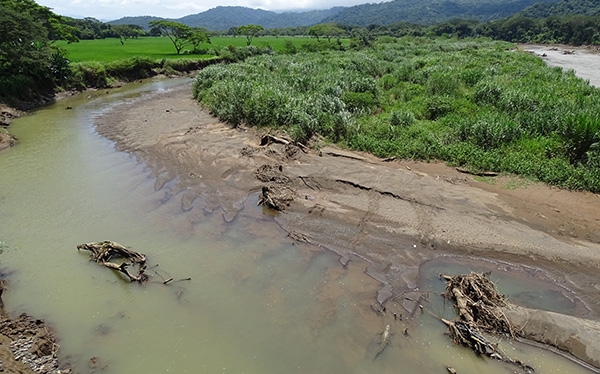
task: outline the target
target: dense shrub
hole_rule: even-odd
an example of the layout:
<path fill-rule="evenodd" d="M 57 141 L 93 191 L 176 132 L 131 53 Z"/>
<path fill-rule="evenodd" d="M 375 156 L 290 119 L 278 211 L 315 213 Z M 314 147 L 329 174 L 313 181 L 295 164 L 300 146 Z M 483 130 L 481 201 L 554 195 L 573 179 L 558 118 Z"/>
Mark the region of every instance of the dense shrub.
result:
<path fill-rule="evenodd" d="M 73 85 L 77 88 L 82 89 L 86 87 L 94 87 L 101 88 L 106 87 L 108 82 L 106 70 L 103 64 L 96 62 L 90 62 L 86 63 L 75 64 L 72 68 L 73 74 Z"/>
<path fill-rule="evenodd" d="M 385 157 L 393 156 L 424 159 L 434 158 L 480 170 L 515 173 L 559 186 L 600 192 L 600 91 L 561 69 L 546 67 L 541 61 L 527 54 L 505 50 L 511 45 L 483 40 L 434 40 L 423 38 L 406 37 L 392 42 L 386 37 L 365 50 L 343 52 L 318 49 L 313 53 L 256 56 L 237 64 L 212 66 L 202 70 L 194 80 L 193 94 L 223 120 L 236 125 L 244 122 L 250 125 L 276 127 L 288 132 L 297 141 L 306 142 L 316 133 L 354 148 Z"/>
<path fill-rule="evenodd" d="M 131 81 L 134 80 L 149 77 L 153 75 L 153 68 L 157 66 L 157 63 L 153 60 L 147 57 L 135 57 L 123 60 L 119 60 L 106 64 L 106 70 L 108 75 L 119 79 Z"/>
<path fill-rule="evenodd" d="M 407 127 L 412 125 L 415 121 L 415 117 L 412 112 L 406 111 L 400 110 L 402 111 L 395 111 L 391 112 L 390 117 L 390 126 L 398 126 Z"/>

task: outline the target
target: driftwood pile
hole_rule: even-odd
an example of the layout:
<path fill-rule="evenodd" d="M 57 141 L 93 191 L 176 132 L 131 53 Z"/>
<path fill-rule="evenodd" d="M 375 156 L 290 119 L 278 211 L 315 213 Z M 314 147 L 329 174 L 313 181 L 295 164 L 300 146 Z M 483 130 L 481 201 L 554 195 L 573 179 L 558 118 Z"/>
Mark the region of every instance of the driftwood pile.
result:
<path fill-rule="evenodd" d="M 515 334 L 510 323 L 500 308 L 508 305 L 506 297 L 498 292 L 493 282 L 488 279 L 489 273 L 472 273 L 468 275 L 459 275 L 452 277 L 440 275 L 447 283 L 444 296 L 454 302 L 459 314 L 459 319 L 452 321 L 441 319 L 449 327 L 449 334 L 455 343 L 469 347 L 478 355 L 482 355 L 515 365 L 526 373 L 532 373 L 534 369 L 519 360 L 514 360 L 506 356 L 498 349 L 497 344 L 492 343 L 482 334 L 482 330 L 491 333 L 500 334 L 514 338 Z"/>
<path fill-rule="evenodd" d="M 101 265 L 118 271 L 126 275 L 131 281 L 135 281 L 141 283 L 146 282 L 150 277 L 145 273 L 147 260 L 144 254 L 131 250 L 117 243 L 110 241 L 102 241 L 98 242 L 86 243 L 77 246 L 77 250 L 86 250 L 91 252 L 90 257 L 91 259 Z M 128 268 L 137 265 L 139 266 L 136 275 L 129 271 Z M 118 260 L 120 263 L 113 262 L 112 260 Z"/>
<path fill-rule="evenodd" d="M 468 275 L 458 275 L 454 277 L 443 276 L 447 281 L 445 297 L 455 302 L 461 319 L 467 322 L 474 322 L 481 328 L 487 331 L 506 334 L 514 338 L 515 336 L 511 326 L 501 308 L 508 305 L 506 297 L 498 292 L 493 282 L 489 280 L 487 273 L 477 273 L 473 272 Z"/>

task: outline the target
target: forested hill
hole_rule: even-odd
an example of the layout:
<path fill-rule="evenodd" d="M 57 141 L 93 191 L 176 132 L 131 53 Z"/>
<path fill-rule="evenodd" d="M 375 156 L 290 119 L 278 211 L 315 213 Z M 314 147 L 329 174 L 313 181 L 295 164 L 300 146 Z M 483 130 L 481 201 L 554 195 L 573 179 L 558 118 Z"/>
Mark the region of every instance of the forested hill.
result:
<path fill-rule="evenodd" d="M 236 6 L 220 6 L 201 13 L 190 15 L 172 20 L 193 27 L 204 27 L 210 30 L 227 30 L 232 27 L 250 24 L 260 25 L 267 29 L 306 26 L 328 22 L 359 26 L 367 26 L 372 24 L 387 25 L 403 21 L 418 24 L 429 25 L 448 21 L 455 18 L 489 21 L 509 17 L 533 5 L 542 8 L 555 0 L 423 0 L 419 1 L 409 0 L 394 0 L 389 2 L 372 3 L 348 7 L 336 7 L 325 10 L 316 10 L 304 12 L 286 12 L 282 13 Z M 127 17 L 108 23 L 113 24 L 135 24 L 147 29 L 149 21 L 160 19 L 159 17 Z M 600 0 L 564 0 L 557 4 L 565 3 L 570 4 L 577 2 L 583 4 L 598 4 Z"/>
<path fill-rule="evenodd" d="M 117 20 L 106 22 L 113 25 L 138 25 L 144 28 L 144 29 L 148 29 L 148 25 L 150 21 L 159 20 L 165 20 L 165 18 L 158 17 L 152 16 L 138 16 L 134 17 L 124 17 Z"/>
<path fill-rule="evenodd" d="M 249 24 L 261 25 L 265 28 L 280 28 L 300 26 L 308 26 L 320 23 L 324 19 L 333 16 L 341 11 L 343 7 L 337 7 L 324 10 L 316 10 L 304 12 L 289 12 L 279 13 L 258 9 L 254 9 L 243 7 L 226 7 L 220 6 L 202 13 L 186 16 L 177 21 L 193 27 L 205 27 L 210 30 L 226 30 L 232 27 L 236 27 Z"/>
<path fill-rule="evenodd" d="M 177 19 L 171 20 L 182 23 L 192 27 L 204 27 L 210 30 L 227 30 L 232 27 L 251 24 L 260 25 L 266 28 L 281 28 L 301 26 L 308 26 L 321 23 L 323 19 L 333 16 L 343 10 L 343 7 L 336 7 L 324 10 L 317 10 L 302 12 L 289 12 L 279 13 L 257 9 L 233 6 L 220 6 L 204 12 L 187 16 Z M 146 30 L 148 27 L 148 22 L 162 18 L 145 16 L 143 17 L 125 17 L 108 23 L 115 25 L 118 24 L 133 24 L 141 26 Z"/>
<path fill-rule="evenodd" d="M 552 16 L 579 15 L 585 15 L 592 16 L 600 14 L 600 0 L 564 0 L 554 3 L 537 3 L 523 10 L 520 15 L 530 18 L 544 18 Z"/>
<path fill-rule="evenodd" d="M 538 0 L 424 0 L 420 1 L 408 0 L 396 0 L 377 4 L 364 4 L 346 8 L 337 14 L 322 21 L 362 26 L 373 24 L 386 25 L 402 21 L 407 22 L 428 25 L 448 21 L 454 18 L 471 19 L 482 21 L 487 21 L 509 17 L 533 4 Z M 550 2 L 554 0 L 544 0 L 541 2 Z"/>

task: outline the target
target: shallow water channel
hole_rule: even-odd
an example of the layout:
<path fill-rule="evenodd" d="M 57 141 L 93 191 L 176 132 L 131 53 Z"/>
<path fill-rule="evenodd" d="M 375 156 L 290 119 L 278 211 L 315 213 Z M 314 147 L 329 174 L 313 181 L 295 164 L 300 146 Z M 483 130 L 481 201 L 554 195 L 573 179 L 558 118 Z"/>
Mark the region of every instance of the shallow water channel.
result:
<path fill-rule="evenodd" d="M 256 196 L 250 196 L 242 212 L 229 224 L 217 214 L 199 222 L 182 210 L 180 197 L 169 190 L 169 184 L 156 191 L 151 171 L 95 132 L 93 118 L 117 104 L 186 83 L 185 79 L 161 80 L 127 86 L 110 94 L 100 91 L 87 97 L 83 94 L 51 105 L 13 122 L 10 130 L 20 139 L 18 145 L 0 154 L 0 240 L 3 251 L 0 261 L 1 270 L 9 280 L 4 299 L 8 311 L 14 315 L 25 312 L 44 319 L 54 327 L 61 340 L 60 357 L 74 366 L 75 372 L 130 373 L 444 373 L 446 365 L 454 366 L 460 373 L 509 373 L 513 369 L 491 360 L 478 358 L 470 351 L 453 345 L 440 322 L 427 314 L 417 313 L 413 322 L 378 316 L 370 308 L 379 284 L 365 274 L 366 263 L 355 259 L 344 269 L 334 254 L 319 249 L 294 245 L 256 202 Z M 79 243 L 111 239 L 148 255 L 153 281 L 145 285 L 131 284 L 116 273 L 88 261 L 88 254 L 75 250 Z M 518 343 L 500 342 L 507 353 L 535 367 L 538 373 L 583 373 L 588 371 L 557 355 Z M 434 277 L 438 266 L 453 271 L 443 260 L 425 267 L 422 287 L 431 288 L 430 311 L 448 317 L 454 312 L 438 296 L 443 284 Z M 563 308 L 555 298 L 557 291 L 519 283 L 506 293 L 543 299 L 549 306 Z M 388 323 L 393 333 L 389 347 L 376 358 L 380 335 Z M 510 272 L 499 271 L 498 283 L 510 282 Z M 90 358 L 98 357 L 97 368 L 90 367 Z M 164 286 L 160 280 L 172 277 L 176 280 Z"/>

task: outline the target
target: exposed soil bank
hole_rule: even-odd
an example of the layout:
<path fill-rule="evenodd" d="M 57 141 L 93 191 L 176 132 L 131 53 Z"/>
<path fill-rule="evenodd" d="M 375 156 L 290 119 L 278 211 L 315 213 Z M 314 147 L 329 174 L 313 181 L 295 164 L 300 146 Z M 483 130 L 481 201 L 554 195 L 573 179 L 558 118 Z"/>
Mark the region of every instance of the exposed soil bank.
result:
<path fill-rule="evenodd" d="M 53 374 L 61 374 L 72 373 L 69 368 L 61 368 L 57 355 L 59 347 L 54 331 L 41 320 L 23 314 L 16 318 L 11 318 L 0 309 L 0 372 L 26 374 L 34 373 Z"/>
<path fill-rule="evenodd" d="M 16 139 L 5 130 L 10 124 L 11 120 L 20 116 L 22 112 L 4 105 L 0 103 L 0 151 L 13 146 L 16 142 Z"/>
<path fill-rule="evenodd" d="M 420 265 L 439 256 L 451 254 L 507 261 L 543 269 L 561 286 L 572 291 L 586 306 L 574 318 L 584 317 L 596 326 L 600 309 L 600 282 L 597 277 L 600 260 L 600 235 L 596 232 L 600 221 L 600 197 L 594 194 L 565 191 L 508 177 L 493 178 L 485 182 L 441 164 L 400 161 L 385 162 L 373 156 L 326 147 L 310 151 L 276 142 L 261 146 L 260 137 L 253 128 L 233 128 L 220 122 L 203 109 L 191 98 L 189 85 L 168 92 L 152 95 L 118 107 L 97 119 L 97 131 L 115 142 L 117 149 L 132 153 L 153 171 L 158 189 L 171 180 L 182 192 L 182 209 L 188 210 L 199 221 L 207 214 L 221 213 L 226 221 L 234 219 L 244 200 L 264 189 L 281 190 L 294 201 L 284 200 L 283 211 L 275 215 L 275 220 L 296 240 L 327 248 L 340 254 L 343 265 L 358 255 L 373 265 L 366 271 L 384 284 L 377 296 L 378 303 L 385 303 L 394 296 L 405 295 L 418 301 L 417 283 Z M 388 304 L 388 311 L 398 307 L 414 311 L 415 302 L 404 302 L 400 305 Z M 583 360 L 595 364 L 599 361 L 598 352 L 591 351 Z M 577 331 L 567 336 L 577 339 Z M 524 185 L 515 189 L 507 188 L 515 185 Z"/>

